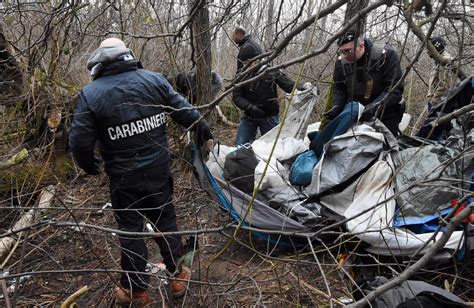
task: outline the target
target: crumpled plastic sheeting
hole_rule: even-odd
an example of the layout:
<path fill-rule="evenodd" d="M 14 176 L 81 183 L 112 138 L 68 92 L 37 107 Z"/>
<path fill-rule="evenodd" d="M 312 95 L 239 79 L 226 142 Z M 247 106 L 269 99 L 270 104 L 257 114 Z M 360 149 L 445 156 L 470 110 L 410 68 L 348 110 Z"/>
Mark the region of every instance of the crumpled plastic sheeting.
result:
<path fill-rule="evenodd" d="M 316 203 L 302 203 L 306 200 L 306 196 L 293 187 L 286 185 L 288 186 L 270 188 L 261 192 L 265 197 L 269 199 L 268 205 L 273 208 L 304 225 L 312 226 L 317 220 L 321 219 L 320 213 L 321 211 L 321 206 Z"/>
<path fill-rule="evenodd" d="M 283 165 L 280 161 L 284 161 L 297 155 L 307 150 L 307 147 L 303 141 L 292 138 L 286 138 L 282 139 L 278 139 L 277 143 L 268 167 L 260 187 L 260 191 L 272 187 L 277 187 L 288 186 L 289 168 Z M 252 143 L 252 147 L 258 160 L 260 161 L 255 170 L 255 188 L 260 180 L 270 155 L 271 150 L 273 146 L 273 142 L 270 143 L 259 139 Z"/>
<path fill-rule="evenodd" d="M 435 180 L 440 177 L 457 179 L 459 171 L 455 163 L 448 161 L 456 156 L 457 151 L 438 144 L 433 144 L 420 147 L 410 148 L 400 151 L 396 157 L 396 166 L 399 172 L 396 176 L 397 191 L 402 191 L 410 187 L 410 189 L 400 194 L 397 198 L 398 205 L 403 216 L 418 216 L 431 215 L 450 206 L 450 200 L 459 196 L 460 191 L 449 187 L 456 184 L 454 182 Z M 426 185 L 409 187 L 414 184 L 421 181 L 426 182 Z"/>
<path fill-rule="evenodd" d="M 219 179 L 224 180 L 223 174 L 223 170 L 226 156 L 231 152 L 236 150 L 236 147 L 232 147 L 221 145 L 216 144 L 213 149 L 211 153 L 209 153 L 209 157 L 206 165 L 209 170 L 214 177 Z"/>
<path fill-rule="evenodd" d="M 452 293 L 448 291 L 422 281 L 408 280 L 399 285 L 388 290 L 383 293 L 371 302 L 371 306 L 375 308 L 389 308 L 402 306 L 403 307 L 414 307 L 414 306 L 408 304 L 407 301 L 413 299 L 420 294 L 429 294 L 430 298 L 437 299 L 435 306 L 439 308 L 438 304 L 443 303 L 447 307 L 464 307 L 464 301 Z M 379 276 L 370 281 L 362 287 L 365 295 L 389 282 L 388 278 Z M 415 307 L 424 307 L 421 302 L 417 301 Z M 455 305 L 452 303 L 458 303 Z"/>
<path fill-rule="evenodd" d="M 270 207 L 266 202 L 256 199 L 254 201 L 251 209 L 249 209 L 249 205 L 252 198 L 251 196 L 242 192 L 233 186 L 221 181 L 220 179 L 216 179 L 218 185 L 222 188 L 222 192 L 230 203 L 233 211 L 241 218 L 245 216 L 245 222 L 254 227 L 271 230 L 294 231 L 304 231 L 306 227 L 282 213 Z"/>
<path fill-rule="evenodd" d="M 293 97 L 285 120 L 284 127 L 278 137 L 279 139 L 290 138 L 300 139 L 303 140 L 305 136 L 306 130 L 309 123 L 311 114 L 318 99 L 318 90 L 315 86 L 310 89 L 297 93 Z M 257 140 L 273 143 L 277 138 L 278 131 L 283 121 L 280 121 L 280 124 L 275 127 Z"/>
<path fill-rule="evenodd" d="M 302 140 L 298 140 L 293 138 L 286 138 L 282 139 L 279 139 L 275 147 L 272 157 L 282 161 L 289 159 L 300 153 L 305 152 L 308 148 Z M 258 139 L 252 143 L 252 147 L 258 159 L 264 160 L 268 160 L 274 141 L 268 142 Z"/>
<path fill-rule="evenodd" d="M 460 117 L 460 119 L 455 119 L 450 122 L 452 127 L 448 134 L 450 136 L 447 141 L 447 146 L 456 150 L 460 152 L 466 149 L 470 149 L 463 153 L 462 160 L 455 161 L 456 163 L 463 174 L 465 180 L 469 181 L 471 175 L 474 171 L 474 147 L 473 149 L 474 141 L 474 113 L 470 113 Z M 462 121 L 463 126 L 460 125 L 460 121 Z M 463 136 L 467 136 L 465 138 L 459 136 Z"/>
<path fill-rule="evenodd" d="M 282 164 L 276 159 L 272 157 L 270 161 L 267 169 L 261 183 L 259 187 L 259 191 L 274 187 L 281 187 L 287 185 L 289 174 L 289 169 Z M 261 179 L 264 171 L 268 161 L 259 160 L 259 162 L 255 169 L 254 180 L 254 187 L 258 187 L 257 186 Z"/>
<path fill-rule="evenodd" d="M 324 153 L 320 160 L 313 170 L 313 174 L 311 184 L 306 187 L 304 191 L 308 196 L 316 196 L 348 180 L 368 166 L 372 162 L 378 158 L 383 149 L 385 140 L 384 134 L 377 132 L 371 127 L 365 124 L 354 127 L 344 134 L 337 137 L 327 143 L 324 148 Z"/>
<path fill-rule="evenodd" d="M 407 256 L 417 252 L 431 237 L 433 233 L 415 234 L 407 230 L 392 228 L 395 210 L 394 188 L 391 180 L 394 168 L 390 156 L 386 156 L 387 161 L 378 161 L 372 166 L 358 180 L 341 192 L 321 199 L 322 204 L 338 213 L 342 213 L 345 218 L 350 220 L 345 224 L 348 231 L 370 245 L 366 250 L 372 253 L 383 255 L 403 255 Z M 444 248 L 454 250 L 458 248 L 463 237 L 463 231 L 454 231 Z M 431 248 L 434 243 L 432 240 L 420 253 L 424 253 Z M 442 231 L 435 236 L 437 241 L 442 235 Z"/>
<path fill-rule="evenodd" d="M 396 166 L 401 169 L 396 178 L 397 190 L 402 191 L 418 181 L 428 181 L 427 185 L 411 187 L 409 191 L 400 194 L 397 200 L 403 216 L 421 217 L 434 214 L 449 207 L 451 198 L 458 198 L 461 192 L 448 186 L 458 186 L 457 182 L 436 180 L 440 177 L 469 181 L 471 175 L 474 171 L 474 133 L 468 114 L 467 119 L 463 119 L 463 126 L 460 125 L 462 119 L 455 119 L 450 122 L 451 129 L 448 134 L 448 139 L 441 144 L 431 144 L 405 149 L 399 152 L 395 160 Z M 468 189 L 469 185 L 465 184 L 463 188 Z"/>
<path fill-rule="evenodd" d="M 289 168 L 279 163 L 307 150 L 307 147 L 303 141 L 292 138 L 286 138 L 284 139 L 279 139 L 276 146 L 260 188 L 262 190 L 272 187 L 279 187 L 288 185 Z M 212 151 L 206 164 L 212 175 L 217 178 L 224 180 L 223 175 L 223 169 L 226 156 L 237 148 L 223 145 L 215 145 Z M 259 162 L 255 170 L 255 186 L 259 182 L 273 146 L 273 142 L 269 143 L 259 140 L 255 140 L 251 146 Z"/>

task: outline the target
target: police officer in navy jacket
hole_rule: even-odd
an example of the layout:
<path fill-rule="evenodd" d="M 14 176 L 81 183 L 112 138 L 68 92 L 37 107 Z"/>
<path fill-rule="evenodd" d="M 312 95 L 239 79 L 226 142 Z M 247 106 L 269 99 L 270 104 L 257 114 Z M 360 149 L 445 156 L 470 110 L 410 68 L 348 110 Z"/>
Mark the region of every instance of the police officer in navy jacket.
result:
<path fill-rule="evenodd" d="M 69 136 L 69 146 L 78 165 L 89 174 L 95 175 L 99 173 L 98 161 L 94 156 L 94 148 L 97 141 L 105 167 L 105 171 L 110 178 L 110 190 L 113 209 L 120 230 L 131 232 L 142 232 L 145 216 L 157 232 L 177 231 L 175 210 L 172 201 L 173 182 L 170 172 L 167 139 L 166 118 L 168 114 L 175 121 L 187 128 L 192 126 L 197 135 L 197 143 L 201 144 L 213 137 L 205 120 L 199 120 L 200 115 L 184 98 L 174 91 L 162 74 L 144 70 L 139 62 L 120 39 L 111 38 L 102 42 L 99 48 L 93 52 L 86 64 L 94 80 L 82 89 Z M 120 238 L 121 252 L 121 265 L 123 270 L 139 273 L 123 273 L 121 280 L 121 287 L 115 291 L 119 303 L 141 305 L 149 299 L 147 294 L 148 276 L 139 274 L 145 271 L 147 260 L 147 248 L 143 239 L 125 236 Z M 190 278 L 190 270 L 177 265 L 179 259 L 183 254 L 180 236 L 155 237 L 160 248 L 164 263 L 171 275 L 185 280 Z M 185 293 L 187 282 L 172 280 L 170 284 L 172 295 L 178 297 Z"/>

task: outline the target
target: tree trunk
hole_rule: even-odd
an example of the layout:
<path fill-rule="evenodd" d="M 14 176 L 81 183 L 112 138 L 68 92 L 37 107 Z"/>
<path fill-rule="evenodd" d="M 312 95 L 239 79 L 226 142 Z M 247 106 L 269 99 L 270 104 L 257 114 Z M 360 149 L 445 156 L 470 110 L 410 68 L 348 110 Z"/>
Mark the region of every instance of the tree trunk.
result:
<path fill-rule="evenodd" d="M 265 35 L 264 44 L 267 50 L 270 49 L 273 41 L 274 35 L 273 31 L 274 27 L 273 14 L 274 16 L 274 0 L 269 0 L 268 2 L 267 19 L 265 31 Z"/>
<path fill-rule="evenodd" d="M 209 17 L 209 11 L 205 1 L 203 0 L 191 0 L 191 10 L 197 8 L 197 12 L 191 24 L 193 36 L 192 38 L 194 49 L 194 61 L 196 65 L 197 100 L 194 104 L 201 105 L 210 102 L 211 98 L 211 65 L 212 67 L 211 48 L 210 26 Z"/>
<path fill-rule="evenodd" d="M 352 0 L 348 1 L 346 10 L 345 14 L 344 23 L 346 23 L 352 18 L 357 15 L 358 12 L 368 6 L 369 1 L 367 0 Z M 367 16 L 363 16 L 352 28 L 353 30 L 357 30 L 358 33 L 362 34 L 365 32 L 366 28 L 366 24 Z"/>

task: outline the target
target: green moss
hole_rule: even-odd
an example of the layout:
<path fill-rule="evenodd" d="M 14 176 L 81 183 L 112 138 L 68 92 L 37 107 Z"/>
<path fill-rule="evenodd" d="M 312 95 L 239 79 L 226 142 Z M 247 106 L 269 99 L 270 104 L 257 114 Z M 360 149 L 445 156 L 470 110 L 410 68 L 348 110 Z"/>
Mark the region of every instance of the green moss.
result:
<path fill-rule="evenodd" d="M 14 189 L 18 187 L 35 187 L 39 181 L 41 186 L 48 184 L 54 184 L 58 182 L 64 182 L 73 169 L 73 163 L 70 155 L 63 153 L 54 153 L 52 156 L 50 161 L 45 165 L 45 160 L 35 160 L 33 159 L 19 165 L 14 166 L 6 170 L 0 171 L 0 191 L 6 191 Z"/>
<path fill-rule="evenodd" d="M 230 101 L 230 100 L 226 99 L 219 104 L 221 110 L 228 120 L 234 123 L 239 123 L 241 114 L 239 109 Z"/>
<path fill-rule="evenodd" d="M 66 90 L 74 94 L 78 93 L 80 90 L 79 88 L 71 84 L 64 82 L 60 80 L 61 81 L 57 81 L 57 85 Z"/>
<path fill-rule="evenodd" d="M 35 68 L 34 71 L 34 77 L 36 81 L 42 82 L 46 81 L 47 77 L 45 73 L 41 70 L 37 68 Z"/>
<path fill-rule="evenodd" d="M 63 179 L 67 177 L 73 169 L 74 165 L 71 156 L 64 153 L 60 155 L 59 156 L 56 161 L 55 168 L 54 168 L 56 172 L 55 173 L 58 178 Z"/>

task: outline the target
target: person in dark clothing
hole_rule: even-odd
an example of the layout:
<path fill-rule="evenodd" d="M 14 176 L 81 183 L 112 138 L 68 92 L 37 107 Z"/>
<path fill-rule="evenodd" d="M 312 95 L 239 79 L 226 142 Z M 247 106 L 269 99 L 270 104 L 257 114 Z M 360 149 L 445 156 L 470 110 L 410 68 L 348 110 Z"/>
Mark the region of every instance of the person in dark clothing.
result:
<path fill-rule="evenodd" d="M 335 64 L 334 79 L 335 86 L 333 107 L 324 115 L 329 119 L 333 119 L 342 112 L 348 102 L 356 101 L 365 106 L 361 121 L 369 121 L 376 115 L 395 136 L 399 135 L 398 126 L 403 114 L 404 108 L 402 104 L 403 84 L 397 84 L 402 76 L 402 72 L 399 59 L 394 49 L 387 45 L 373 44 L 370 40 L 361 38 L 354 31 L 350 31 L 337 41 L 339 51 L 341 55 Z"/>
<path fill-rule="evenodd" d="M 197 92 L 196 71 L 194 68 L 193 70 L 180 72 L 175 76 L 169 80 L 171 84 L 176 86 L 176 91 L 188 99 L 191 104 L 197 103 Z M 223 82 L 221 76 L 217 72 L 211 71 L 211 99 L 214 99 L 222 88 Z"/>
<path fill-rule="evenodd" d="M 277 85 L 287 93 L 291 92 L 296 83 L 281 71 L 278 71 L 267 74 L 261 79 L 234 89 L 233 94 L 233 101 L 237 107 L 241 109 L 244 113 L 240 120 L 240 124 L 237 132 L 236 145 L 250 143 L 255 140 L 256 135 L 258 128 L 262 136 L 279 123 L 279 107 Z M 248 77 L 251 78 L 259 74 L 267 68 L 267 65 L 263 65 L 255 72 Z M 299 90 L 303 88 L 298 86 Z"/>
<path fill-rule="evenodd" d="M 94 147 L 97 141 L 102 158 L 105 164 L 105 171 L 110 179 L 111 202 L 119 229 L 128 232 L 142 232 L 145 217 L 157 233 L 177 231 L 175 210 L 172 201 L 173 182 L 170 172 L 166 125 L 166 113 L 174 120 L 189 129 L 194 123 L 199 145 L 212 138 L 211 130 L 204 120 L 196 123 L 201 116 L 184 98 L 174 91 L 162 74 L 149 71 L 142 68 L 141 64 L 120 39 L 110 38 L 103 41 L 98 49 L 93 52 L 87 62 L 87 66 L 94 80 L 82 89 L 69 136 L 69 146 L 78 165 L 89 174 L 96 175 L 100 172 L 98 162 L 94 155 Z M 124 305 L 146 306 L 151 302 L 147 290 L 149 278 L 144 274 L 147 261 L 147 248 L 143 238 L 128 235 L 119 237 L 121 248 L 121 266 L 124 271 L 120 281 L 121 286 L 115 289 L 117 302 Z M 170 279 L 171 294 L 177 298 L 185 293 L 191 274 L 189 269 L 179 264 L 179 260 L 183 253 L 181 238 L 177 236 L 159 236 L 154 239 L 159 246 L 165 264 L 171 275 L 180 280 Z"/>
<path fill-rule="evenodd" d="M 239 46 L 239 52 L 237 56 L 237 72 L 241 71 L 244 66 L 244 62 L 253 58 L 263 53 L 263 49 L 261 47 L 256 41 L 252 39 L 251 34 L 247 35 L 245 29 L 241 27 L 237 27 L 234 31 L 232 37 L 233 41 Z"/>
<path fill-rule="evenodd" d="M 453 62 L 453 58 L 447 51 L 446 41 L 442 37 L 436 36 L 430 38 L 430 41 L 442 59 L 448 63 L 446 64 L 439 63 L 435 60 L 434 66 L 430 74 L 428 86 L 428 92 L 426 96 L 426 104 L 423 110 L 419 116 L 414 126 L 414 130 L 418 131 L 427 118 L 433 106 L 438 104 L 441 98 L 449 89 L 453 87 L 457 80 L 457 76 L 452 69 L 454 64 Z M 428 57 L 433 58 L 431 52 L 427 48 Z"/>

